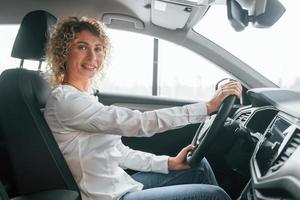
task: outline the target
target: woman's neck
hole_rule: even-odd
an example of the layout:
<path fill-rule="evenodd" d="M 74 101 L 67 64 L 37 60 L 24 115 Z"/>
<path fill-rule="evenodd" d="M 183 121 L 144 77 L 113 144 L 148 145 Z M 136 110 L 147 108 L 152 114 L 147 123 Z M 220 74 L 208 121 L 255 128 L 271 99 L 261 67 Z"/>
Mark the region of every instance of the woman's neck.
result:
<path fill-rule="evenodd" d="M 70 85 L 74 87 L 80 91 L 84 92 L 88 92 L 90 84 L 90 81 L 75 81 L 68 79 L 63 79 L 65 80 L 61 83 L 67 85 Z"/>

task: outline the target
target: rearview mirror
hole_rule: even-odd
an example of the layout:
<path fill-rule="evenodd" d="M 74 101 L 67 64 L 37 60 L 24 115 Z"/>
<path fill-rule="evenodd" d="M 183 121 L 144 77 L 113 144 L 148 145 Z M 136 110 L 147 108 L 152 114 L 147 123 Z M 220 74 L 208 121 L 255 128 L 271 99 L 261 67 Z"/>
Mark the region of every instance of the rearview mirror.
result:
<path fill-rule="evenodd" d="M 284 6 L 277 0 L 266 0 L 266 4 L 264 7 L 265 9 L 263 13 L 261 14 L 256 12 L 253 21 L 253 26 L 259 28 L 266 28 L 271 26 L 277 22 L 286 10 Z M 256 7 L 255 11 L 256 10 L 257 11 L 260 9 L 257 2 Z"/>
<path fill-rule="evenodd" d="M 227 15 L 230 22 L 233 28 L 237 31 L 242 31 L 246 27 L 247 27 L 249 22 L 252 22 L 254 27 L 259 28 L 265 28 L 270 27 L 277 22 L 286 10 L 284 6 L 277 0 L 253 0 L 252 5 L 246 2 L 250 0 L 226 0 L 227 8 Z M 244 7 L 241 5 L 245 5 Z"/>
<path fill-rule="evenodd" d="M 243 9 L 239 3 L 235 0 L 227 0 L 227 15 L 230 22 L 232 26 L 236 31 L 240 31 L 244 30 L 245 27 L 248 26 L 249 19 L 248 18 L 248 11 Z"/>

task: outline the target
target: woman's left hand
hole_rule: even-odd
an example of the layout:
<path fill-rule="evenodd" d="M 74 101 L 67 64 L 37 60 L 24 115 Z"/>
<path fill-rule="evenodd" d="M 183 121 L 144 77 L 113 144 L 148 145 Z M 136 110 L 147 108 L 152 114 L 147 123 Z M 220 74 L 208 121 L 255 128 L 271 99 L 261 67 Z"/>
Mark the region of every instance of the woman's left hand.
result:
<path fill-rule="evenodd" d="M 240 83 L 235 81 L 231 81 L 223 85 L 217 90 L 215 94 L 211 100 L 207 102 L 207 110 L 208 114 L 212 113 L 218 110 L 220 106 L 225 98 L 231 95 L 234 95 L 240 98 L 242 94 L 242 87 Z"/>
<path fill-rule="evenodd" d="M 186 161 L 186 158 L 189 151 L 193 149 L 193 145 L 191 144 L 185 147 L 178 153 L 176 157 L 170 157 L 168 161 L 168 166 L 169 170 L 181 170 L 190 168 L 190 167 Z"/>

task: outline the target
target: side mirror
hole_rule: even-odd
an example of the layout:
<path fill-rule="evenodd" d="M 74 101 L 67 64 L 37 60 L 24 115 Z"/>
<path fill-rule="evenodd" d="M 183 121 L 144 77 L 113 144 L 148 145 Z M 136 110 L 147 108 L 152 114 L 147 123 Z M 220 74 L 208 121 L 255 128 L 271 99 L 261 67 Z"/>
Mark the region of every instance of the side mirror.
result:
<path fill-rule="evenodd" d="M 270 27 L 277 22 L 286 10 L 284 6 L 277 0 L 255 0 L 252 7 L 247 7 L 243 8 L 242 5 L 251 5 L 246 3 L 248 0 L 226 0 L 227 8 L 227 15 L 230 22 L 233 28 L 237 31 L 242 31 L 247 27 L 249 22 L 252 22 L 254 27 L 259 28 L 265 28 Z M 251 15 L 248 14 L 251 13 Z"/>

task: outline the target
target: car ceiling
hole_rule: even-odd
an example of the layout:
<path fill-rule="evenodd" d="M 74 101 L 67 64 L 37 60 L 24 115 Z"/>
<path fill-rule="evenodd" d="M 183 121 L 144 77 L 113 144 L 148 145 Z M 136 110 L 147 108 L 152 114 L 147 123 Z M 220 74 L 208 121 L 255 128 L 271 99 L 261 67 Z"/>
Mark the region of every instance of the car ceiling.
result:
<path fill-rule="evenodd" d="M 209 6 L 196 6 L 180 4 L 176 2 L 166 1 L 138 0 L 76 0 L 72 1 L 60 0 L 12 0 L 8 1 L 1 1 L 0 14 L 0 24 L 19 24 L 24 15 L 33 10 L 39 10 L 39 9 L 48 11 L 59 18 L 72 15 L 94 17 L 101 19 L 104 13 L 117 13 L 139 19 L 144 23 L 147 31 L 147 27 L 155 24 L 162 28 L 173 29 L 189 29 L 195 25 L 203 16 L 206 12 Z M 156 9 L 154 9 L 154 3 L 160 3 L 165 4 L 165 9 L 163 13 Z M 183 26 L 176 26 L 177 21 L 183 21 Z M 170 24 L 168 25 L 163 24 L 166 20 Z M 124 29 L 129 24 L 123 23 Z M 115 24 L 122 27 L 122 23 Z M 185 18 L 187 20 L 181 20 Z"/>

